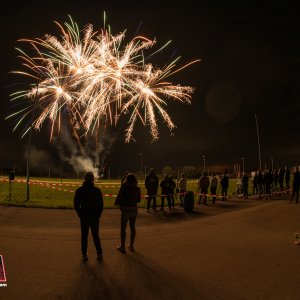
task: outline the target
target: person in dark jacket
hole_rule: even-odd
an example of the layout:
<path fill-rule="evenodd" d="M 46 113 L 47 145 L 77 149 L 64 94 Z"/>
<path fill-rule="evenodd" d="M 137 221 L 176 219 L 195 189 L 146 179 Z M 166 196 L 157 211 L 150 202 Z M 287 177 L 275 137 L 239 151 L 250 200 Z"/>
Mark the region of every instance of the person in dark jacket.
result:
<path fill-rule="evenodd" d="M 116 199 L 115 204 L 119 206 L 121 211 L 121 244 L 117 248 L 117 250 L 123 253 L 126 253 L 125 247 L 126 235 L 126 227 L 129 220 L 131 233 L 130 244 L 128 244 L 128 248 L 132 251 L 134 251 L 134 243 L 136 235 L 135 222 L 136 224 L 136 218 L 138 214 L 137 203 L 141 202 L 141 191 L 137 184 L 137 180 L 134 174 L 128 173 L 125 180 L 122 185 L 119 191 Z"/>
<path fill-rule="evenodd" d="M 227 193 L 229 185 L 229 176 L 227 172 L 227 170 L 225 170 L 220 181 L 221 187 L 222 202 L 223 200 L 224 202 L 227 198 Z"/>
<path fill-rule="evenodd" d="M 264 194 L 265 190 L 264 189 L 264 175 L 261 170 L 258 170 L 257 183 L 259 191 L 259 198 L 262 198 Z"/>
<path fill-rule="evenodd" d="M 174 181 L 172 176 L 170 174 L 169 178 L 170 182 L 170 191 L 171 205 L 172 209 L 175 209 L 175 194 L 176 182 Z"/>
<path fill-rule="evenodd" d="M 286 193 L 289 194 L 289 192 L 290 186 L 289 188 L 290 180 L 290 171 L 288 167 L 286 165 L 285 170 L 285 175 L 286 189 Z"/>
<path fill-rule="evenodd" d="M 243 195 L 244 199 L 248 199 L 248 188 L 249 178 L 247 174 L 245 173 L 243 176 L 242 180 L 243 190 Z"/>
<path fill-rule="evenodd" d="M 74 201 L 74 207 L 80 220 L 81 230 L 81 249 L 84 262 L 88 260 L 87 252 L 88 240 L 89 229 L 90 227 L 94 242 L 97 253 L 97 258 L 100 262 L 102 259 L 102 249 L 99 234 L 99 220 L 102 214 L 103 210 L 103 199 L 102 194 L 100 189 L 94 186 L 94 176 L 92 172 L 88 172 L 85 176 L 85 180 L 82 186 L 77 189 L 75 194 Z"/>
<path fill-rule="evenodd" d="M 164 178 L 160 183 L 161 191 L 161 206 L 160 210 L 163 211 L 164 209 L 164 202 L 165 196 L 167 199 L 169 210 L 171 210 L 171 196 L 170 196 L 172 192 L 171 189 L 171 183 L 168 174 L 166 174 L 165 173 Z"/>
<path fill-rule="evenodd" d="M 281 196 L 284 190 L 284 180 L 285 170 L 284 168 L 280 168 L 279 170 L 278 177 L 278 181 L 280 189 L 279 197 L 280 196 Z"/>
<path fill-rule="evenodd" d="M 153 210 L 156 211 L 156 197 L 159 184 L 159 180 L 157 175 L 155 173 L 153 168 L 151 168 L 150 171 L 145 180 L 145 187 L 147 191 L 147 211 L 149 212 L 152 199 L 153 201 Z"/>
<path fill-rule="evenodd" d="M 290 203 L 294 201 L 293 200 L 294 196 L 296 196 L 295 203 L 298 204 L 299 195 L 300 183 L 300 176 L 299 167 L 297 166 L 294 173 L 293 174 L 293 191 L 291 200 L 289 201 Z"/>
<path fill-rule="evenodd" d="M 272 170 L 266 170 L 264 174 L 264 179 L 265 189 L 264 187 L 265 193 L 265 199 L 271 199 L 271 194 L 272 196 L 271 190 L 273 179 L 273 175 Z"/>

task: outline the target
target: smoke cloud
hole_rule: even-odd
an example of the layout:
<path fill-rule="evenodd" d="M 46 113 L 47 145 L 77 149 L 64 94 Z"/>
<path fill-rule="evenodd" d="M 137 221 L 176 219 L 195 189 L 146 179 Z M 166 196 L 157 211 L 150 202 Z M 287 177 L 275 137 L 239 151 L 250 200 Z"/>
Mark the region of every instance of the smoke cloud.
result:
<path fill-rule="evenodd" d="M 56 139 L 55 142 L 57 153 L 61 160 L 68 163 L 73 169 L 76 173 L 78 177 L 81 173 L 90 171 L 94 173 L 95 178 L 99 178 L 103 173 L 106 167 L 106 161 L 112 147 L 114 143 L 117 139 L 117 135 L 112 133 L 102 133 L 98 141 L 94 138 L 96 137 L 89 136 L 84 140 L 84 144 L 79 145 L 71 136 L 65 133 L 62 137 Z"/>

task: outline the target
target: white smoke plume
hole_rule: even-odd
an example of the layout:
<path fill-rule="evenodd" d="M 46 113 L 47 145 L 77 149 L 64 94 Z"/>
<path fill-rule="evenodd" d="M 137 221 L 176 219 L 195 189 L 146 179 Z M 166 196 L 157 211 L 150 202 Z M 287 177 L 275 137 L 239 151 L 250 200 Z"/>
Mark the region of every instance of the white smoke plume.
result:
<path fill-rule="evenodd" d="M 70 164 L 78 176 L 82 173 L 89 172 L 89 171 L 93 172 L 96 179 L 100 177 L 101 170 L 103 170 L 106 166 L 106 159 L 110 152 L 110 150 L 113 144 L 117 139 L 117 134 L 103 134 L 95 146 L 95 139 L 91 137 L 87 137 L 82 146 L 83 152 L 80 148 L 76 142 L 71 138 L 69 134 L 63 134 L 63 137 L 56 139 L 55 143 L 57 148 L 58 154 L 61 160 Z"/>

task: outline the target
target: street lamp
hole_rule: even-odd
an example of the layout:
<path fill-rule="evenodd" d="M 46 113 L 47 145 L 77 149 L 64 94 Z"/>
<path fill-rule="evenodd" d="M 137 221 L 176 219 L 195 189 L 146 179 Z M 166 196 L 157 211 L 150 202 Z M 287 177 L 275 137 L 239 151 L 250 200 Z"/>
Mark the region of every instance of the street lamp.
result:
<path fill-rule="evenodd" d="M 244 162 L 244 157 L 241 157 L 242 163 L 242 167 L 243 165 L 242 169 L 242 173 L 244 176 L 245 172 L 244 174 L 245 171 Z"/>
<path fill-rule="evenodd" d="M 202 156 L 203 160 L 203 172 L 205 172 L 205 155 Z"/>
<path fill-rule="evenodd" d="M 270 157 L 271 161 L 271 170 L 273 170 L 273 157 Z"/>

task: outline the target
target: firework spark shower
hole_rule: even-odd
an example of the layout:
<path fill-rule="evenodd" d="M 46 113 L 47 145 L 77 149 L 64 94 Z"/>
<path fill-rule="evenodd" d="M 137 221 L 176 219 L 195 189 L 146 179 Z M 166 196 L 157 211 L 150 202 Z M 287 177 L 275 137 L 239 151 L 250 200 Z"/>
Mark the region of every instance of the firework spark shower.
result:
<path fill-rule="evenodd" d="M 20 100 L 26 106 L 18 109 L 6 118 L 17 118 L 15 129 L 25 122 L 24 136 L 31 127 L 39 131 L 46 120 L 51 123 L 50 138 L 59 133 L 63 120 L 67 120 L 75 137 L 78 139 L 98 130 L 100 126 L 112 125 L 116 126 L 121 117 L 128 117 L 128 124 L 125 134 L 125 141 L 130 142 L 133 138 L 133 132 L 135 125 L 138 120 L 145 126 L 149 126 L 152 139 L 156 140 L 159 136 L 157 121 L 157 113 L 161 116 L 170 130 L 176 127 L 165 108 L 169 99 L 189 104 L 194 88 L 187 86 L 175 85 L 167 79 L 172 75 L 200 60 L 196 60 L 177 68 L 178 57 L 162 68 L 159 68 L 150 63 L 151 58 L 165 48 L 169 43 L 147 55 L 146 54 L 156 45 L 156 41 L 142 36 L 135 36 L 130 42 L 125 42 L 125 31 L 116 35 L 112 34 L 109 26 L 105 26 L 98 31 L 94 31 L 93 25 L 86 25 L 82 31 L 77 26 L 70 16 L 70 22 L 63 25 L 55 21 L 60 30 L 60 37 L 47 34 L 42 38 L 19 40 L 24 43 L 31 46 L 32 55 L 18 48 L 22 62 L 22 70 L 12 72 L 27 77 L 32 81 L 25 90 L 14 92 L 11 96 L 11 101 Z"/>

